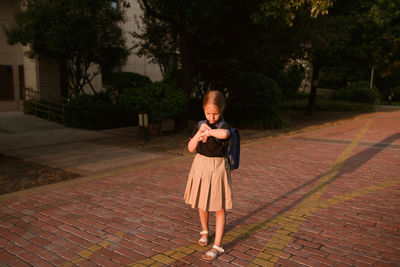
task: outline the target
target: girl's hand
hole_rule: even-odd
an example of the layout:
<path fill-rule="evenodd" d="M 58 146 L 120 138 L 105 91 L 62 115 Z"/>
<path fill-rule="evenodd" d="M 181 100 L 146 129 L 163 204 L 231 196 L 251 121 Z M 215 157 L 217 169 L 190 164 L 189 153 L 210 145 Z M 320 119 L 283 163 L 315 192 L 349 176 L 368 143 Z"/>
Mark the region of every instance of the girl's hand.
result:
<path fill-rule="evenodd" d="M 200 141 L 204 143 L 205 142 L 206 142 L 209 135 L 208 136 L 208 131 L 212 128 L 205 123 L 203 123 L 200 127 L 197 133 L 198 137 L 198 141 L 200 142 Z"/>
<path fill-rule="evenodd" d="M 207 134 L 208 130 L 205 131 L 201 133 L 200 133 L 199 137 L 199 141 L 203 142 L 204 144 L 207 140 L 208 136 Z"/>
<path fill-rule="evenodd" d="M 204 123 L 200 126 L 199 131 L 201 132 L 205 132 L 207 130 L 211 130 L 211 127 L 209 126 L 205 123 Z"/>
<path fill-rule="evenodd" d="M 203 142 L 203 143 L 207 141 L 207 137 L 209 137 L 206 134 L 207 131 L 212 129 L 205 123 L 203 123 L 199 128 L 197 132 L 193 138 L 188 142 L 188 150 L 191 152 L 195 152 L 198 144 L 198 142 Z"/>

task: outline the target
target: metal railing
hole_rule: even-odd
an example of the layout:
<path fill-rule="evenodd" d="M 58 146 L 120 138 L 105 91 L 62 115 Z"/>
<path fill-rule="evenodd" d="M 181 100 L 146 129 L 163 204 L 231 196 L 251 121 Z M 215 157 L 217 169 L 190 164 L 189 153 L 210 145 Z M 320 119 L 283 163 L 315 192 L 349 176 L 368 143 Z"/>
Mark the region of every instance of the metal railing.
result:
<path fill-rule="evenodd" d="M 64 98 L 54 99 L 45 99 L 41 98 L 40 94 L 41 93 L 37 91 L 30 88 L 23 88 L 24 113 L 31 114 L 48 120 L 55 121 L 61 123 L 65 125 L 66 121 L 65 118 L 66 110 L 68 106 L 68 100 Z"/>

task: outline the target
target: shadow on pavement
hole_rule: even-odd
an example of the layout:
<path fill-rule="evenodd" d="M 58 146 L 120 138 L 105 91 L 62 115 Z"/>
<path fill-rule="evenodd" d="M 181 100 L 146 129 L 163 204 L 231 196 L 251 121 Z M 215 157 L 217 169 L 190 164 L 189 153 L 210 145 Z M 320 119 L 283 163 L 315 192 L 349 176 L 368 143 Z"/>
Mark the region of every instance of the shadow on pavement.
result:
<path fill-rule="evenodd" d="M 229 248 L 246 239 L 253 233 L 262 229 L 265 223 L 283 214 L 293 208 L 305 199 L 316 193 L 324 187 L 330 184 L 343 175 L 354 171 L 363 165 L 384 149 L 391 145 L 395 140 L 400 139 L 400 133 L 396 133 L 378 142 L 366 149 L 354 155 L 342 162 L 338 163 L 339 164 L 344 163 L 338 173 L 325 182 L 312 189 L 306 194 L 289 205 L 272 217 L 247 231 L 243 236 L 229 243 L 225 244 L 225 248 Z M 286 198 L 292 194 L 316 182 L 333 171 L 330 170 L 320 175 L 319 175 L 276 199 L 252 211 L 246 215 L 231 222 L 226 226 L 226 232 L 234 229 L 238 225 L 244 222 L 256 214 L 268 208 L 274 204 Z"/>

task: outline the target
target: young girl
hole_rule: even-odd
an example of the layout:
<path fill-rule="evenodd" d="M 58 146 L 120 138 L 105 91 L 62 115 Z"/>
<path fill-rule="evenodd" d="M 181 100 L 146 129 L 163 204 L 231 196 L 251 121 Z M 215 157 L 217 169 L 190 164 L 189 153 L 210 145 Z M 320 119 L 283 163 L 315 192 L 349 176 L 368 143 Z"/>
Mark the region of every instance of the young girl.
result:
<path fill-rule="evenodd" d="M 198 243 L 202 246 L 208 246 L 208 223 L 209 211 L 216 212 L 215 240 L 212 249 L 203 255 L 203 259 L 210 261 L 215 259 L 224 252 L 221 244 L 225 223 L 225 210 L 232 209 L 232 199 L 230 169 L 228 161 L 226 157 L 226 150 L 225 146 L 230 135 L 228 123 L 224 123 L 218 127 L 222 120 L 222 113 L 225 106 L 225 99 L 221 92 L 217 91 L 210 91 L 203 97 L 203 106 L 204 112 L 207 122 L 200 126 L 196 125 L 188 145 L 189 152 L 197 152 L 192 165 L 189 175 L 184 197 L 186 203 L 190 204 L 193 208 L 199 208 L 200 221 L 202 228 L 201 237 Z"/>

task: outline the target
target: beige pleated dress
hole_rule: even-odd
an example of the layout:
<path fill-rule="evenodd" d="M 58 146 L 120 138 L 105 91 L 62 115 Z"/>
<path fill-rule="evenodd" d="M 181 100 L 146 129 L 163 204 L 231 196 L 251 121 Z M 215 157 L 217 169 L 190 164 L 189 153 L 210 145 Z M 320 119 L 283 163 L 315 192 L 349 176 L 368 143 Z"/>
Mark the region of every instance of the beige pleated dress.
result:
<path fill-rule="evenodd" d="M 197 153 L 192 164 L 189 174 L 184 197 L 186 203 L 191 205 L 194 208 L 199 208 L 206 211 L 218 211 L 223 209 L 227 210 L 232 209 L 233 205 L 232 198 L 232 190 L 230 168 L 227 158 L 223 156 L 221 157 L 210 157 Z M 210 140 L 211 146 L 212 148 L 214 144 L 215 140 Z M 204 144 L 198 145 L 202 146 L 206 146 L 208 141 Z"/>

